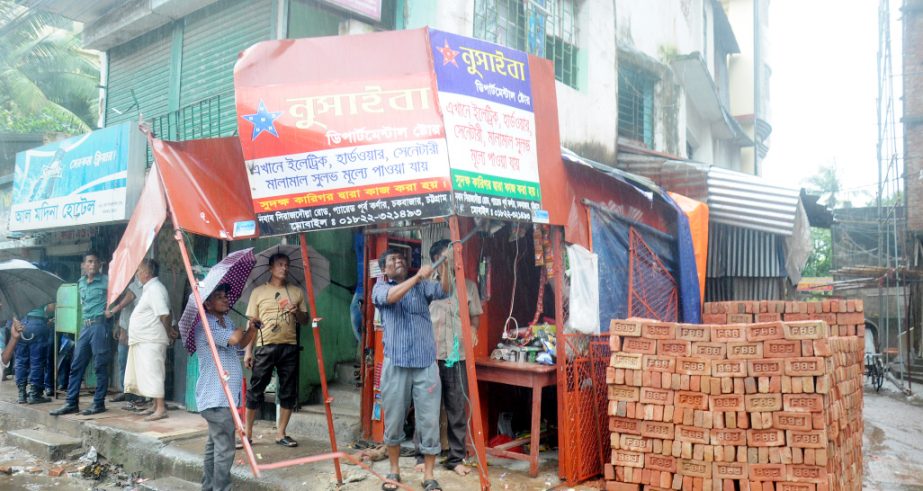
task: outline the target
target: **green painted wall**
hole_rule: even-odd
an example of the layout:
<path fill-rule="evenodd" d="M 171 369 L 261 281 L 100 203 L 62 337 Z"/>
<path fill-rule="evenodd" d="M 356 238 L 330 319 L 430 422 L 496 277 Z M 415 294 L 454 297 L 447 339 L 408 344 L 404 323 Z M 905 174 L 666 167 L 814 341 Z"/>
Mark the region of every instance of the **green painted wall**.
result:
<path fill-rule="evenodd" d="M 298 38 L 339 35 L 339 27 L 342 16 L 331 10 L 319 7 L 312 2 L 304 0 L 291 0 L 289 12 L 288 38 Z"/>
<path fill-rule="evenodd" d="M 127 43 L 109 50 L 106 111 L 106 125 L 110 126 L 126 121 L 137 121 L 139 112 L 146 117 L 163 114 L 169 110 L 168 96 L 171 76 L 171 57 L 172 27 L 164 26 Z"/>

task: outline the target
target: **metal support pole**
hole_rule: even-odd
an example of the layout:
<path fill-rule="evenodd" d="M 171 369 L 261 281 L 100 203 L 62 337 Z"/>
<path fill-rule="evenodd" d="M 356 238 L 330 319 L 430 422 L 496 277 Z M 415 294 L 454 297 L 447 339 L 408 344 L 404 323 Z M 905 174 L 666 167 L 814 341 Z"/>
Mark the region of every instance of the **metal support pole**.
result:
<path fill-rule="evenodd" d="M 555 339 L 555 347 L 557 355 L 556 365 L 557 387 L 556 399 L 557 403 L 558 423 L 559 475 L 572 476 L 575 469 L 570 468 L 574 461 L 574 457 L 569 455 L 567 446 L 564 442 L 570 441 L 575 436 L 565 434 L 569 425 L 563 424 L 566 418 L 573 416 L 566 414 L 564 401 L 567 384 L 566 364 L 568 347 L 564 331 L 563 289 L 564 285 L 562 231 L 560 227 L 552 227 L 552 236 L 554 283 L 555 321 L 556 330 Z M 589 218 L 589 209 L 587 213 Z"/>
<path fill-rule="evenodd" d="M 320 380 L 332 453 L 338 453 L 334 429 L 331 405 L 332 399 L 329 395 L 327 384 L 319 327 L 320 316 L 318 317 L 312 281 L 312 275 L 305 234 L 301 233 L 299 237 L 303 266 L 305 286 L 312 319 L 312 330 Z M 335 457 L 333 461 L 338 485 L 343 483 L 339 459 Z"/>
<path fill-rule="evenodd" d="M 473 347 L 473 342 L 465 274 L 463 262 L 463 250 L 457 216 L 453 215 L 449 219 L 450 236 L 453 244 L 455 280 L 455 287 L 459 308 L 459 313 L 462 329 L 462 339 L 466 362 L 465 365 L 466 371 L 472 423 L 472 438 L 478 462 L 477 467 L 482 490 L 490 490 L 490 483 L 487 468 L 487 457 L 480 402 Z"/>

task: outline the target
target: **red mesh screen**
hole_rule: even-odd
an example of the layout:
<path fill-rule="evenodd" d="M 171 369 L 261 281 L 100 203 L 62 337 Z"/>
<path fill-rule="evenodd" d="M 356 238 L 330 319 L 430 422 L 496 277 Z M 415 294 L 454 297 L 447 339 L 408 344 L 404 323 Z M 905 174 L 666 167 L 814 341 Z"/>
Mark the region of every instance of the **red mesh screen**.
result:
<path fill-rule="evenodd" d="M 629 282 L 628 309 L 630 316 L 672 322 L 678 320 L 678 294 L 676 282 L 668 270 L 636 231 L 631 227 L 629 234 L 630 239 L 629 252 Z"/>

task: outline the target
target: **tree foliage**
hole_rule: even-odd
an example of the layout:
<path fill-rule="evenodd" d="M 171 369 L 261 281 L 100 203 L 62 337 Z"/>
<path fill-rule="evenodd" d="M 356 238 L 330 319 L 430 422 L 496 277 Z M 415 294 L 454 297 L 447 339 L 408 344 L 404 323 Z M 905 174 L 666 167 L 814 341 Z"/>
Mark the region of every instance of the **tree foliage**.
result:
<path fill-rule="evenodd" d="M 73 22 L 48 13 L 26 8 L 10 0 L 0 0 L 0 131 L 24 132 L 41 131 L 85 132 L 96 126 L 99 74 L 99 56 L 82 48 L 80 36 Z"/>
<path fill-rule="evenodd" d="M 812 227 L 811 232 L 812 250 L 804 269 L 801 274 L 806 277 L 815 277 L 830 276 L 832 261 L 832 242 L 830 229 Z"/>

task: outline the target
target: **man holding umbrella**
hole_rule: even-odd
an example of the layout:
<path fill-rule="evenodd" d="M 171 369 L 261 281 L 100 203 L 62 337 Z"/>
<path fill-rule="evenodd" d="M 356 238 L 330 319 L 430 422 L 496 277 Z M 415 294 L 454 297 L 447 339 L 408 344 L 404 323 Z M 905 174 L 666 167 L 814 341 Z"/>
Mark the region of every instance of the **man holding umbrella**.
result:
<path fill-rule="evenodd" d="M 108 388 L 108 371 L 111 354 L 111 346 L 108 320 L 114 312 L 106 309 L 108 282 L 108 276 L 100 273 L 100 260 L 98 254 L 92 251 L 85 254 L 81 265 L 84 275 L 78 280 L 78 289 L 82 313 L 83 325 L 76 343 L 67 392 L 66 405 L 48 413 L 55 416 L 79 412 L 78 402 L 80 386 L 86 369 L 92 356 L 95 362 L 96 387 L 93 406 L 80 413 L 84 416 L 105 412 L 105 398 Z"/>
<path fill-rule="evenodd" d="M 290 258 L 286 253 L 278 252 L 268 258 L 270 278 L 268 282 L 257 287 L 251 293 L 246 314 L 249 319 L 261 322 L 263 326 L 253 343 L 247 346 L 244 361 L 245 366 L 252 369 L 251 381 L 247 391 L 247 435 L 250 439 L 257 411 L 263 403 L 265 389 L 271 380 L 274 368 L 278 373 L 277 399 L 281 409 L 277 429 L 276 444 L 288 447 L 297 447 L 297 442 L 286 434 L 286 428 L 297 400 L 297 366 L 299 352 L 296 333 L 296 322 L 305 323 L 309 320 L 303 294 L 300 288 L 290 285 L 288 281 Z"/>

